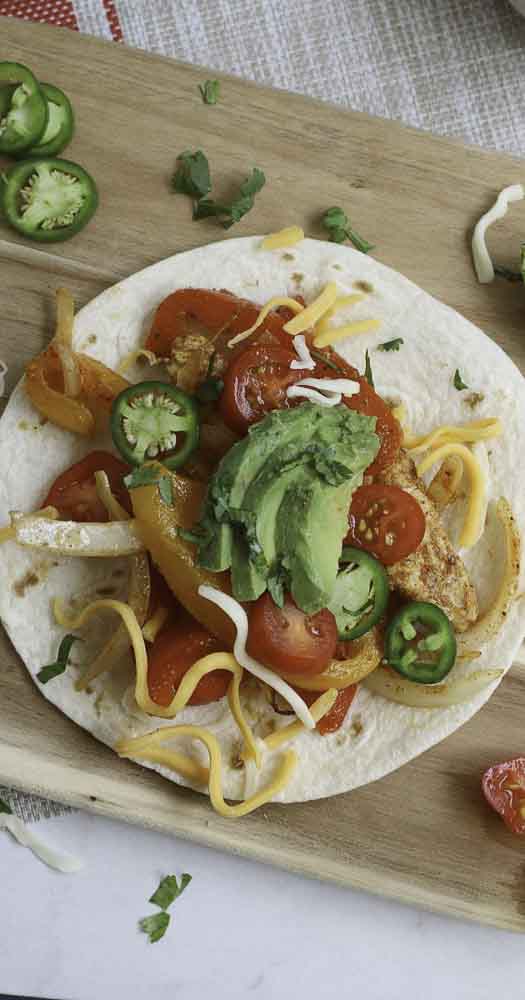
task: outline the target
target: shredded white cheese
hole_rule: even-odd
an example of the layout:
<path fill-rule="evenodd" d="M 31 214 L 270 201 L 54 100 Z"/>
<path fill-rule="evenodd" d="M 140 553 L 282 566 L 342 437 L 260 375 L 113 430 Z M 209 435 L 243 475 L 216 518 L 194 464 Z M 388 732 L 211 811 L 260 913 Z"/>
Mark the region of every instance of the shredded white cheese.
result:
<path fill-rule="evenodd" d="M 491 209 L 480 218 L 474 229 L 472 241 L 472 252 L 474 265 L 479 283 L 489 283 L 494 280 L 495 273 L 491 258 L 487 248 L 485 239 L 486 231 L 492 223 L 501 219 L 506 215 L 509 203 L 523 199 L 525 195 L 524 187 L 520 184 L 516 184 L 505 188 L 501 191 Z"/>
<path fill-rule="evenodd" d="M 319 379 L 309 377 L 301 380 L 286 390 L 288 398 L 303 397 L 322 406 L 329 407 L 340 404 L 343 396 L 351 396 L 359 392 L 359 384 L 351 379 Z"/>
<path fill-rule="evenodd" d="M 68 874 L 77 872 L 84 867 L 84 862 L 49 846 L 43 841 L 25 824 L 16 816 L 9 814 L 0 814 L 0 828 L 7 829 L 20 845 L 27 847 L 43 862 L 53 869 Z"/>
<path fill-rule="evenodd" d="M 213 602 L 227 614 L 235 625 L 237 633 L 233 648 L 234 657 L 242 667 L 280 694 L 290 706 L 301 721 L 308 729 L 315 729 L 315 722 L 306 704 L 293 688 L 274 672 L 261 664 L 247 653 L 246 646 L 248 631 L 248 618 L 242 605 L 231 596 L 213 587 L 206 585 L 200 585 L 198 589 L 199 595 Z"/>
<path fill-rule="evenodd" d="M 291 361 L 290 366 L 291 369 L 304 369 L 313 370 L 316 366 L 316 362 L 312 357 L 309 349 L 306 343 L 304 335 L 298 335 L 293 338 L 293 345 L 299 359 Z"/>
<path fill-rule="evenodd" d="M 5 377 L 8 371 L 8 367 L 6 363 L 0 360 L 0 398 L 4 396 L 6 388 L 5 381 Z"/>

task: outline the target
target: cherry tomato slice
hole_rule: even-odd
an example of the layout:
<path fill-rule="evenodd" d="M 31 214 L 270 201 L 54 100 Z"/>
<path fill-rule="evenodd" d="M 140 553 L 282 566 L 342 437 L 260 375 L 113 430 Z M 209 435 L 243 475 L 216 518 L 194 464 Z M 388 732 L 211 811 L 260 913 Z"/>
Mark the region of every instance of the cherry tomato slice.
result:
<path fill-rule="evenodd" d="M 424 537 L 426 524 L 424 514 L 419 504 L 410 494 L 398 487 L 376 483 L 360 487 L 354 494 L 350 508 L 349 517 L 350 528 L 345 540 L 345 544 L 354 545 L 372 553 L 385 565 L 391 565 L 401 560 L 416 550 Z"/>
<path fill-rule="evenodd" d="M 289 674 L 314 674 L 322 672 L 328 665 L 333 657 L 337 642 L 337 628 L 334 615 L 326 608 L 313 615 L 307 615 L 299 609 L 291 597 L 287 594 L 283 609 L 277 607 L 267 592 L 250 605 L 247 650 L 253 657 L 272 669 Z"/>
<path fill-rule="evenodd" d="M 304 372 L 290 368 L 290 364 L 296 357 L 295 352 L 279 347 L 266 347 L 261 345 L 249 348 L 232 361 L 224 375 L 224 387 L 220 401 L 220 412 L 225 422 L 231 429 L 244 434 L 250 425 L 258 421 L 270 411 L 289 407 L 291 402 L 286 395 L 287 388 L 305 376 Z"/>
<path fill-rule="evenodd" d="M 517 757 L 488 768 L 482 779 L 482 789 L 488 803 L 502 818 L 505 823 L 513 833 L 525 834 L 525 757 Z"/>
<path fill-rule="evenodd" d="M 221 651 L 223 644 L 197 623 L 184 620 L 162 630 L 149 650 L 148 659 L 148 687 L 151 698 L 159 705 L 166 706 L 170 704 L 183 677 L 191 666 L 200 658 L 211 653 Z M 219 700 L 226 694 L 231 677 L 229 671 L 215 670 L 202 678 L 189 700 L 188 705 L 202 705 Z"/>
<path fill-rule="evenodd" d="M 93 451 L 80 461 L 58 476 L 49 491 L 43 505 L 57 507 L 61 519 L 83 522 L 108 522 L 108 514 L 97 493 L 95 479 L 95 471 L 105 471 L 108 477 L 111 489 L 119 503 L 131 514 L 131 503 L 129 495 L 122 478 L 130 472 L 130 467 L 111 454 L 103 451 Z"/>
<path fill-rule="evenodd" d="M 357 685 L 355 684 L 342 689 L 338 691 L 337 697 L 330 711 L 323 716 L 316 726 L 317 731 L 322 735 L 325 735 L 337 731 L 341 726 L 351 705 L 357 690 Z M 309 706 L 319 697 L 320 692 L 309 691 L 304 689 L 296 688 L 297 691 L 304 700 Z"/>

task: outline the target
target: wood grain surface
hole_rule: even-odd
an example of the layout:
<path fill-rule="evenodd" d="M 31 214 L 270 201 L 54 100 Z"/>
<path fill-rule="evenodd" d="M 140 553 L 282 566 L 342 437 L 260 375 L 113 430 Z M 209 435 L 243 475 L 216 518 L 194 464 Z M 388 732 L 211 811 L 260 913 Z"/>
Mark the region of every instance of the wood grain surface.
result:
<path fill-rule="evenodd" d="M 80 306 L 114 281 L 170 254 L 228 236 L 211 221 L 192 222 L 190 200 L 170 193 L 169 182 L 177 153 L 202 147 L 211 161 L 216 194 L 223 197 L 256 165 L 264 169 L 268 181 L 253 210 L 229 235 L 271 231 L 299 222 L 311 236 L 321 235 L 318 216 L 330 205 L 343 205 L 357 229 L 378 246 L 375 255 L 480 325 L 525 369 L 525 300 L 522 286 L 499 282 L 482 287 L 475 282 L 468 250 L 468 231 L 501 187 L 524 179 L 523 162 L 467 147 L 386 122 L 224 76 L 221 103 L 212 108 L 202 104 L 197 88 L 209 72 L 63 30 L 0 17 L 1 57 L 20 61 L 67 91 L 77 112 L 77 134 L 66 155 L 91 170 L 99 185 L 102 203 L 92 224 L 73 241 L 44 250 L 24 241 L 0 222 L 0 357 L 9 364 L 9 389 L 27 360 L 50 336 L 54 288 L 67 283 Z M 206 798 L 171 785 L 136 765 L 120 760 L 50 706 L 35 689 L 4 634 L 0 638 L 0 781 L 107 815 L 142 824 L 314 876 L 503 927 L 525 930 L 525 856 L 520 838 L 513 838 L 481 799 L 479 777 L 489 763 L 524 750 L 525 673 L 516 666 L 483 711 L 448 740 L 380 782 L 322 803 L 267 807 L 244 820 L 228 821 L 214 814 Z M 516 268 L 525 226 L 524 210 L 518 206 L 490 237 L 502 263 Z"/>

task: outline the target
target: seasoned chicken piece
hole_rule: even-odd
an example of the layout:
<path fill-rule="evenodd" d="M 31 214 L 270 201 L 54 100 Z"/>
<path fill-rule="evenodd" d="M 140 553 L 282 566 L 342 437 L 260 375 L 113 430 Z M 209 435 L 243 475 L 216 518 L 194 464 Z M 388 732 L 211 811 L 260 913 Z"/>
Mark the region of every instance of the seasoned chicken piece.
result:
<path fill-rule="evenodd" d="M 434 505 L 425 492 L 424 485 L 418 478 L 413 461 L 402 448 L 396 460 L 385 472 L 382 478 L 384 482 L 401 488 L 413 496 L 421 506 L 426 519 L 426 530 L 423 540 L 417 550 L 397 563 L 386 568 L 392 585 L 406 597 L 435 603 L 448 615 L 457 631 L 463 632 L 476 620 L 478 613 L 476 593 L 461 559 L 453 548 Z"/>
<path fill-rule="evenodd" d="M 210 364 L 214 351 L 214 343 L 205 335 L 193 332 L 177 338 L 174 342 L 170 359 L 167 363 L 168 372 L 174 384 L 183 390 L 190 393 L 194 392 L 197 387 L 206 377 L 210 368 Z"/>

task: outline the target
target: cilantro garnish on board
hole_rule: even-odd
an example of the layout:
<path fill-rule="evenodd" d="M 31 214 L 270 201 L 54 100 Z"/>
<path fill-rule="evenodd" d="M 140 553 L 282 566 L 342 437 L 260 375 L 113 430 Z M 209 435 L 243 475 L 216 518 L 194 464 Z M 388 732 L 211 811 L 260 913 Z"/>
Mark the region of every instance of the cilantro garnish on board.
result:
<path fill-rule="evenodd" d="M 206 80 L 204 84 L 200 84 L 199 87 L 203 103 L 210 105 L 215 105 L 219 99 L 220 93 L 220 82 L 217 80 Z"/>
<path fill-rule="evenodd" d="M 211 190 L 211 180 L 208 160 L 202 150 L 194 152 L 188 151 L 181 153 L 177 159 L 177 167 L 172 179 L 173 189 L 178 193 L 186 194 L 194 199 L 193 219 L 197 221 L 205 218 L 214 217 L 218 219 L 224 228 L 228 228 L 237 222 L 253 208 L 255 197 L 265 184 L 266 180 L 264 172 L 255 166 L 248 177 L 242 182 L 236 195 L 229 201 L 219 201 L 208 196 Z"/>
<path fill-rule="evenodd" d="M 344 211 L 339 207 L 334 206 L 326 211 L 322 218 L 322 224 L 324 228 L 328 230 L 330 240 L 337 243 L 342 243 L 348 240 L 360 251 L 366 254 L 375 248 L 374 246 L 356 232 L 351 225 Z"/>

